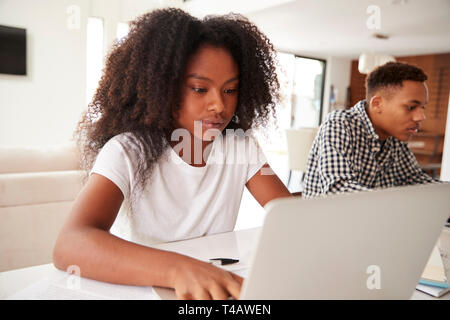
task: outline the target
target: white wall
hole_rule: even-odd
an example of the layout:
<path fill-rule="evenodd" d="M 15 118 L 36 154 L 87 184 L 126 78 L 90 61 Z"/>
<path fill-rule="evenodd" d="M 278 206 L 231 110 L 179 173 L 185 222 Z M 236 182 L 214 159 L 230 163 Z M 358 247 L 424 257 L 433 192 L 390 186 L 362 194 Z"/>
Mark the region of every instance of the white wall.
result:
<path fill-rule="evenodd" d="M 86 77 L 86 24 L 88 12 L 88 0 L 41 0 L 37 1 L 21 0 L 1 0 L 0 5 L 0 24 L 4 25 L 27 28 L 27 76 L 8 75 L 0 74 L 0 146 L 18 146 L 55 144 L 62 143 L 70 139 L 76 124 L 85 105 Z M 69 16 L 66 11 L 70 5 L 77 5 L 80 9 L 80 29 L 70 30 L 67 27 L 67 20 Z"/>
<path fill-rule="evenodd" d="M 322 119 L 325 119 L 326 115 L 330 112 L 330 103 L 329 99 L 330 97 L 330 88 L 332 84 L 336 90 L 337 88 L 338 94 L 336 98 L 336 106 L 345 106 L 347 88 L 350 84 L 351 68 L 351 58 L 331 57 L 327 58 L 324 94 L 324 99 L 323 108 Z"/>
<path fill-rule="evenodd" d="M 87 108 L 86 101 L 86 25 L 88 16 L 103 17 L 105 33 L 105 54 L 110 47 L 116 36 L 117 23 L 131 20 L 141 14 L 161 6 L 161 0 L 136 0 L 132 2 L 121 0 L 41 0 L 37 1 L 21 0 L 1 0 L 0 5 L 0 24 L 27 28 L 27 76 L 0 75 L 0 146 L 45 145 L 63 143 L 71 139 L 75 128 L 83 110 Z M 324 103 L 324 117 L 329 111 L 329 90 L 331 83 L 339 90 L 338 103 L 344 103 L 346 89 L 350 81 L 350 59 L 331 57 L 327 57 L 327 64 Z M 70 5 L 77 5 L 80 9 L 80 29 L 69 30 L 67 26 L 69 15 L 66 11 Z M 182 8 L 182 0 L 170 0 L 169 5 Z"/>
<path fill-rule="evenodd" d="M 134 1 L 126 0 L 90 0 L 90 15 L 103 18 L 105 30 L 105 49 L 107 53 L 111 45 L 116 38 L 116 30 L 118 22 L 127 22 L 132 20 L 145 13 L 158 8 L 167 7 L 174 7 L 183 8 L 183 0 L 132 0 Z"/>
<path fill-rule="evenodd" d="M 105 33 L 104 49 L 106 54 L 116 36 L 117 23 L 129 21 L 146 12 L 163 5 L 179 7 L 183 5 L 183 0 L 170 0 L 166 1 L 154 0 L 43 0 L 37 1 L 25 0 L 0 0 L 0 24 L 27 29 L 27 76 L 17 76 L 0 74 L 0 146 L 52 145 L 66 142 L 71 140 L 76 125 L 87 106 L 86 101 L 86 28 L 88 16 L 103 17 Z M 80 29 L 69 30 L 66 24 L 71 15 L 66 10 L 71 4 L 80 7 Z"/>
<path fill-rule="evenodd" d="M 95 17 L 99 17 L 103 19 L 104 29 L 104 48 L 106 53 L 113 42 L 116 38 L 116 33 L 117 23 L 122 22 L 120 13 L 121 7 L 121 0 L 90 0 L 90 8 L 89 15 Z"/>

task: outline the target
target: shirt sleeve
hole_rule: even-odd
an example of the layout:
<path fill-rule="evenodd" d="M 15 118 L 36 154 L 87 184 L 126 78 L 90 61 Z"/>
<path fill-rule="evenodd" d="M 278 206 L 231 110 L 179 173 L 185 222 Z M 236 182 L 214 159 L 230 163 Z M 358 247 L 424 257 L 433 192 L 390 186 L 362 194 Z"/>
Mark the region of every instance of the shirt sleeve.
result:
<path fill-rule="evenodd" d="M 356 181 L 357 176 L 350 155 L 352 148 L 351 134 L 346 129 L 342 123 L 335 121 L 327 121 L 322 127 L 319 133 L 319 146 L 318 167 L 319 177 L 321 181 L 322 195 L 359 191 L 366 191 L 370 189 L 363 186 Z"/>
<path fill-rule="evenodd" d="M 130 183 L 132 175 L 132 162 L 124 149 L 122 144 L 116 139 L 112 138 L 105 144 L 98 154 L 93 167 L 90 172 L 90 174 L 94 173 L 102 175 L 114 183 L 122 192 L 124 198 L 128 198 L 130 193 Z"/>
<path fill-rule="evenodd" d="M 400 150 L 401 150 L 398 161 L 399 167 L 399 185 L 408 185 L 423 184 L 439 182 L 439 180 L 433 178 L 424 172 L 420 167 L 414 155 L 411 151 L 406 144 L 402 143 Z"/>
<path fill-rule="evenodd" d="M 257 141 L 254 137 L 248 137 L 245 142 L 246 142 L 246 147 L 248 151 L 248 165 L 246 181 L 247 182 L 268 162 L 264 154 L 262 149 Z"/>

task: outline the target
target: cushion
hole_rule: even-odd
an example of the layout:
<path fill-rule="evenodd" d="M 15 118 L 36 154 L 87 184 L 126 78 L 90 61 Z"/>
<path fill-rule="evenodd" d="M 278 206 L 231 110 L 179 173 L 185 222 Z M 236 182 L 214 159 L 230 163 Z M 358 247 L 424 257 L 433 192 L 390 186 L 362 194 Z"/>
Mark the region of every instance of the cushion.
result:
<path fill-rule="evenodd" d="M 14 206 L 36 204 L 54 202 L 69 201 L 74 200 L 81 189 L 84 171 L 74 170 L 68 171 L 41 172 L 23 173 L 18 173 L 0 174 L 0 207 Z"/>
<path fill-rule="evenodd" d="M 67 143 L 53 146 L 41 147 L 0 147 L 0 173 L 12 173 L 35 172 L 50 171 L 73 170 L 79 170 L 79 160 L 80 158 L 78 150 L 74 142 Z"/>

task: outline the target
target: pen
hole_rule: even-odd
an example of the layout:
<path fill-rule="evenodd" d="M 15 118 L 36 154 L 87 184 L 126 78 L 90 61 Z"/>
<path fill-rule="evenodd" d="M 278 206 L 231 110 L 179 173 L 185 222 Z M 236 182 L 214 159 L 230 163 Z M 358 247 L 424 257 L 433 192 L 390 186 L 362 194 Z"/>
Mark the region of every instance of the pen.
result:
<path fill-rule="evenodd" d="M 238 259 L 224 258 L 211 258 L 213 259 L 208 259 L 213 262 L 212 263 L 216 261 L 220 261 L 221 263 L 221 265 L 226 265 L 236 263 L 240 261 Z"/>

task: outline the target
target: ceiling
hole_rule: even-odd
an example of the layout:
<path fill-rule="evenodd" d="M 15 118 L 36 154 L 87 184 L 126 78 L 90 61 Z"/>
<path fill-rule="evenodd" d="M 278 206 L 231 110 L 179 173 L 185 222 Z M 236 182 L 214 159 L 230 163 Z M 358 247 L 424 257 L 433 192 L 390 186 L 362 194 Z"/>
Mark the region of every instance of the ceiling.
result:
<path fill-rule="evenodd" d="M 185 9 L 198 17 L 210 13 L 222 14 L 231 11 L 243 13 L 261 29 L 272 41 L 278 49 L 295 53 L 306 56 L 323 57 L 334 56 L 356 58 L 363 52 L 383 53 L 398 56 L 414 55 L 434 53 L 450 52 L 450 0 L 287 0 L 267 0 L 245 1 L 230 0 L 226 2 L 206 0 L 191 0 L 185 3 Z M 389 36 L 387 40 L 373 38 L 374 32 Z"/>

